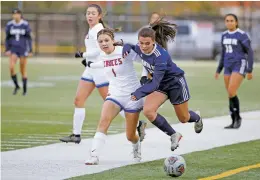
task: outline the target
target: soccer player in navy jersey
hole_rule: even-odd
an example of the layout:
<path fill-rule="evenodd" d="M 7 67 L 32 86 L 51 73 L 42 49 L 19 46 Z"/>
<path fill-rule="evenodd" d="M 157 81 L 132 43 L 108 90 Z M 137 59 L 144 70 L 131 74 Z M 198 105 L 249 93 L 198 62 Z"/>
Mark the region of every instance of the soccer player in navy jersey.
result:
<path fill-rule="evenodd" d="M 23 19 L 22 18 L 22 12 L 18 9 L 17 8 L 12 11 L 13 16 L 13 20 L 9 21 L 6 26 L 6 37 L 5 44 L 6 52 L 5 54 L 10 57 L 9 63 L 10 61 L 10 69 L 11 77 L 14 83 L 15 87 L 13 94 L 15 95 L 20 88 L 20 87 L 17 80 L 17 76 L 15 70 L 15 65 L 18 58 L 20 59 L 20 71 L 22 76 L 23 88 L 23 95 L 26 95 L 27 91 L 27 71 L 26 73 L 27 58 L 28 56 L 32 56 L 32 48 L 31 29 L 28 22 Z"/>
<path fill-rule="evenodd" d="M 190 97 L 188 86 L 184 76 L 184 71 L 177 66 L 172 60 L 169 54 L 165 49 L 167 41 L 174 39 L 176 31 L 175 25 L 161 19 L 152 24 L 150 28 L 142 28 L 138 35 L 138 39 L 139 43 L 137 45 L 125 44 L 122 53 L 125 58 L 129 53 L 133 51 L 139 55 L 142 59 L 142 63 L 152 78 L 152 79 L 132 93 L 131 100 L 136 101 L 146 96 L 144 107 L 144 115 L 157 127 L 171 137 L 171 151 L 175 150 L 178 146 L 182 135 L 174 130 L 163 116 L 157 113 L 158 108 L 168 99 L 169 99 L 174 108 L 179 121 L 183 123 L 190 122 L 194 122 L 195 124 L 194 128 L 196 133 L 200 133 L 202 131 L 203 127 L 202 119 L 200 115 L 188 109 L 188 101 Z"/>
<path fill-rule="evenodd" d="M 222 48 L 222 54 L 215 76 L 216 80 L 224 67 L 224 80 L 226 89 L 228 93 L 229 99 L 229 108 L 232 121 L 230 125 L 224 128 L 231 129 L 238 129 L 241 125 L 241 121 L 239 99 L 237 95 L 237 91 L 247 73 L 247 79 L 251 80 L 253 76 L 252 74 L 253 68 L 253 51 L 251 47 L 251 41 L 248 35 L 243 31 L 238 28 L 238 19 L 236 15 L 232 14 L 227 14 L 225 17 L 225 23 L 228 30 L 223 32 L 221 40 Z"/>

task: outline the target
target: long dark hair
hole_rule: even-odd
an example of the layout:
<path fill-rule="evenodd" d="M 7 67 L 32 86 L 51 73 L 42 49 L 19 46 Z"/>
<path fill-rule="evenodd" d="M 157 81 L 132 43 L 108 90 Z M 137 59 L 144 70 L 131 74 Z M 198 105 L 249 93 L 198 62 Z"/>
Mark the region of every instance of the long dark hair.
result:
<path fill-rule="evenodd" d="M 239 28 L 238 21 L 238 17 L 234 14 L 230 13 L 225 15 L 225 19 L 229 16 L 235 17 L 234 18 L 237 23 L 236 28 Z"/>
<path fill-rule="evenodd" d="M 153 41 L 154 40 L 160 45 L 164 48 L 167 49 L 167 42 L 169 41 L 173 41 L 175 37 L 177 29 L 177 25 L 165 20 L 162 17 L 160 20 L 155 22 L 156 23 L 151 24 L 149 28 L 145 28 L 141 29 L 138 35 L 138 37 L 151 37 Z"/>

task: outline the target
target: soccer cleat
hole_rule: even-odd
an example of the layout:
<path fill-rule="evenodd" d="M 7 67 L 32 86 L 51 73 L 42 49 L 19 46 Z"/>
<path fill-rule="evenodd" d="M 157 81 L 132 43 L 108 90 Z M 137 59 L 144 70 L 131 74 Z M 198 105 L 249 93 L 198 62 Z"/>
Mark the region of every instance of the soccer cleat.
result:
<path fill-rule="evenodd" d="M 136 162 L 140 162 L 141 160 L 141 144 L 139 140 L 137 143 L 138 144 L 133 144 L 133 160 Z"/>
<path fill-rule="evenodd" d="M 223 128 L 228 129 L 233 129 L 234 128 L 234 124 L 235 122 L 232 118 L 232 123 L 229 125 Z"/>
<path fill-rule="evenodd" d="M 230 111 L 230 115 L 232 120 L 232 123 L 229 125 L 223 128 L 228 129 L 233 129 L 234 128 L 235 118 L 235 114 Z"/>
<path fill-rule="evenodd" d="M 229 125 L 223 128 L 227 129 L 233 129 L 234 127 L 234 123 L 232 122 L 233 123 Z"/>
<path fill-rule="evenodd" d="M 139 124 L 137 128 L 138 133 L 140 140 L 141 143 L 143 141 L 146 134 L 145 131 L 145 127 L 146 129 L 147 123 L 145 121 L 141 120 L 140 119 Z"/>
<path fill-rule="evenodd" d="M 23 92 L 23 96 L 26 96 L 27 94 L 27 92 Z"/>
<path fill-rule="evenodd" d="M 233 128 L 236 129 L 240 128 L 242 119 L 241 118 L 240 116 L 236 118 L 234 123 Z"/>
<path fill-rule="evenodd" d="M 13 92 L 13 95 L 16 95 L 18 90 L 20 89 L 19 85 L 17 88 L 16 86 Z"/>
<path fill-rule="evenodd" d="M 200 133 L 203 129 L 203 124 L 202 119 L 200 115 L 200 112 L 198 111 L 195 112 L 200 116 L 200 118 L 199 121 L 195 122 L 194 127 L 196 133 Z"/>
<path fill-rule="evenodd" d="M 69 142 L 73 142 L 77 144 L 79 144 L 81 142 L 81 138 L 79 135 L 79 137 L 74 134 L 69 135 L 71 136 L 67 136 L 59 139 L 60 141 L 68 143 Z"/>
<path fill-rule="evenodd" d="M 181 140 L 182 136 L 180 133 L 176 132 L 176 133 L 171 135 L 171 151 L 174 151 L 179 145 L 179 141 Z"/>
<path fill-rule="evenodd" d="M 98 165 L 99 163 L 99 158 L 96 156 L 91 156 L 90 159 L 89 158 L 86 162 L 85 160 L 85 165 Z"/>

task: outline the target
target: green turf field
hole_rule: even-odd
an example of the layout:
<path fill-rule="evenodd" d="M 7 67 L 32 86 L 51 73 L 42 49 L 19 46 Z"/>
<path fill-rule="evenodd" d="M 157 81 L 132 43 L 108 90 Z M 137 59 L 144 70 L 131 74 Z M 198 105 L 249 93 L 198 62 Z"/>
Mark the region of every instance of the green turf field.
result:
<path fill-rule="evenodd" d="M 226 171 L 236 169 L 240 167 L 257 164 L 260 163 L 260 140 L 256 140 L 258 141 L 254 141 L 221 147 L 210 150 L 190 153 L 183 156 L 185 158 L 187 167 L 185 172 L 182 176 L 176 179 L 187 180 L 193 180 L 210 176 L 216 175 Z M 110 170 L 95 174 L 82 176 L 73 178 L 70 180 L 81 180 L 85 179 L 98 180 L 103 179 L 110 180 L 130 180 L 134 179 L 151 180 L 168 180 L 173 178 L 164 174 L 163 165 L 164 158 L 160 160 L 158 160 L 140 164 L 127 166 Z M 243 172 L 227 177 L 223 178 L 223 180 L 256 180 L 260 179 L 260 168 Z"/>
<path fill-rule="evenodd" d="M 1 79 L 2 83 L 1 90 L 1 126 L 2 134 L 1 151 L 17 149 L 59 142 L 58 139 L 63 136 L 70 134 L 72 129 L 72 120 L 74 108 L 73 101 L 77 86 L 78 81 L 84 69 L 80 63 L 72 63 L 73 61 L 64 60 L 65 63 L 54 63 L 50 64 L 49 58 L 39 60 L 31 59 L 28 65 L 28 78 L 29 84 L 35 85 L 41 83 L 40 85 L 50 85 L 53 87 L 35 87 L 29 88 L 27 97 L 22 96 L 21 91 L 15 96 L 12 95 L 13 87 L 6 86 L 10 78 L 8 67 L 8 62 L 6 58 L 2 58 L 1 65 Z M 225 93 L 223 80 L 215 81 L 213 77 L 217 63 L 201 62 L 194 63 L 186 62 L 177 62 L 186 72 L 191 95 L 190 108 L 196 110 L 200 110 L 204 117 L 209 117 L 228 114 L 228 104 L 226 92 Z M 256 66 L 254 72 L 254 80 L 250 81 L 245 81 L 239 92 L 239 97 L 241 101 L 241 111 L 260 109 L 260 98 L 259 94 L 260 84 L 260 67 Z M 83 134 L 83 138 L 93 137 L 98 122 L 102 104 L 102 99 L 95 90 L 92 95 L 88 100 L 86 104 L 86 117 Z M 120 116 L 113 122 L 108 134 L 114 134 L 124 131 L 125 124 L 123 119 Z M 168 102 L 160 110 L 161 114 L 165 115 L 171 123 L 176 123 L 177 121 L 173 111 L 173 107 Z M 141 71 L 141 66 L 137 64 L 137 69 Z M 17 78 L 21 79 L 20 74 Z"/>

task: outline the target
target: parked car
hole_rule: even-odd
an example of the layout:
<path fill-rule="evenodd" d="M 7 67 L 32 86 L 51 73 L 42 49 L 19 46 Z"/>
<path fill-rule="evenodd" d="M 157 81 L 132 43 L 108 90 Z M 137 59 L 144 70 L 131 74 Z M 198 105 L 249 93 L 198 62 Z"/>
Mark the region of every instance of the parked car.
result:
<path fill-rule="evenodd" d="M 175 58 L 204 59 L 212 59 L 213 55 L 214 43 L 214 27 L 212 22 L 200 22 L 185 20 L 172 21 L 177 25 L 177 33 L 176 37 L 174 41 L 168 43 L 168 50 L 171 56 Z M 134 44 L 138 43 L 138 34 L 139 30 L 132 33 L 128 33 L 120 32 L 115 35 L 116 39 L 122 39 L 126 42 Z"/>

